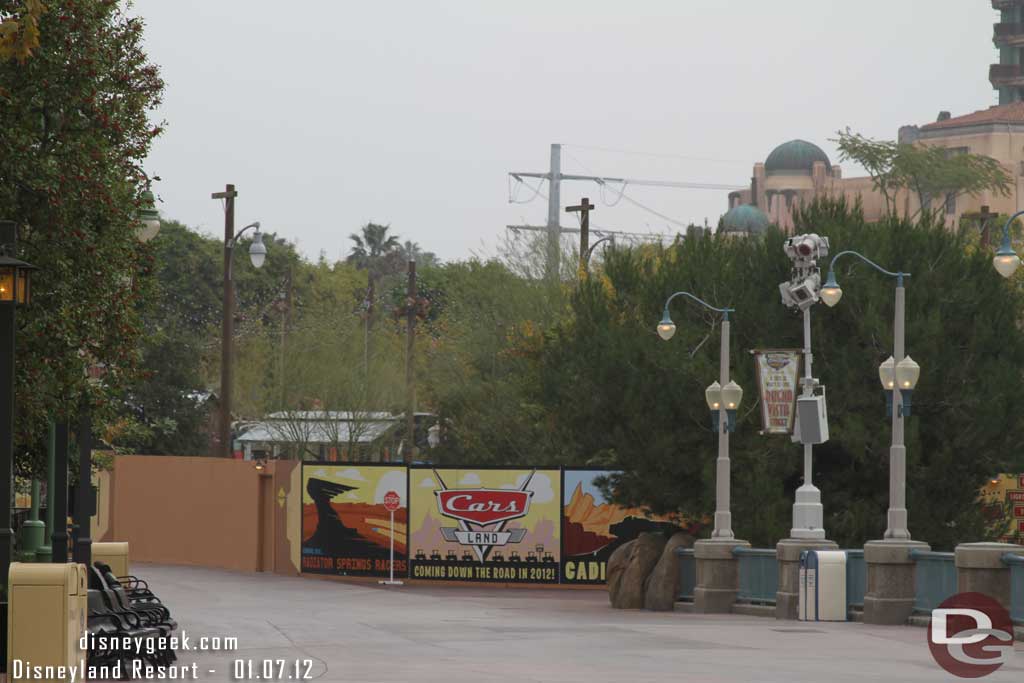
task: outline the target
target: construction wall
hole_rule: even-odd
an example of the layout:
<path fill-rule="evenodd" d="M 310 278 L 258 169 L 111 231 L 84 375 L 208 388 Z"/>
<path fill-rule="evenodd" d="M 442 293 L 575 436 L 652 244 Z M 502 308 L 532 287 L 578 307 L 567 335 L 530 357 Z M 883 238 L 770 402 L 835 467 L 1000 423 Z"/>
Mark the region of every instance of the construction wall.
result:
<path fill-rule="evenodd" d="M 291 489 L 291 477 L 296 463 L 271 461 L 261 473 L 255 469 L 251 461 L 200 457 L 154 456 L 117 456 L 110 474 L 109 495 L 98 499 L 98 517 L 103 517 L 106 507 L 109 511 L 105 529 L 95 528 L 97 540 L 128 541 L 132 561 L 203 566 L 245 571 L 273 571 L 296 574 L 298 563 L 287 544 L 287 499 Z"/>

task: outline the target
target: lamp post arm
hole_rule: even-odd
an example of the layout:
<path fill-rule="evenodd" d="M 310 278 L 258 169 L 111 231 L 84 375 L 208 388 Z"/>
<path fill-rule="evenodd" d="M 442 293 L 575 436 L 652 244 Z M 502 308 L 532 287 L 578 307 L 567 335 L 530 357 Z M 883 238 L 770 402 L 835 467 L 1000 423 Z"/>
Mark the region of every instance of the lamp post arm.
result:
<path fill-rule="evenodd" d="M 585 256 L 585 260 L 589 263 L 590 258 L 593 252 L 597 245 L 603 242 L 609 241 L 614 242 L 614 236 L 608 236 L 600 239 L 596 241 L 591 245 L 587 251 Z"/>
<path fill-rule="evenodd" d="M 830 262 L 829 270 L 830 274 L 834 272 L 835 265 L 839 258 L 845 255 L 852 255 L 857 257 L 878 271 L 888 276 L 897 278 L 898 282 L 898 286 L 902 286 L 904 277 L 910 277 L 911 273 L 905 273 L 900 271 L 894 272 L 885 269 L 858 252 L 851 250 L 848 250 L 837 253 Z"/>
<path fill-rule="evenodd" d="M 736 310 L 733 308 L 719 308 L 712 305 L 690 293 L 684 291 L 680 291 L 669 296 L 664 305 L 664 313 L 667 317 L 670 302 L 675 298 L 679 296 L 684 296 L 689 298 L 699 304 L 715 312 L 722 313 L 724 320 L 728 320 L 728 314 Z"/>
<path fill-rule="evenodd" d="M 1000 249 L 1010 249 L 1010 227 L 1014 221 L 1016 219 L 1024 214 L 1024 209 L 1013 214 L 1005 223 L 1003 229 L 1003 241 Z"/>
<path fill-rule="evenodd" d="M 228 279 L 232 281 L 232 274 L 233 270 L 232 266 L 233 260 L 233 250 L 242 235 L 247 231 L 254 228 L 255 228 L 258 233 L 260 226 L 260 222 L 258 221 L 248 225 L 243 228 L 229 241 L 225 241 L 225 248 L 228 252 Z"/>

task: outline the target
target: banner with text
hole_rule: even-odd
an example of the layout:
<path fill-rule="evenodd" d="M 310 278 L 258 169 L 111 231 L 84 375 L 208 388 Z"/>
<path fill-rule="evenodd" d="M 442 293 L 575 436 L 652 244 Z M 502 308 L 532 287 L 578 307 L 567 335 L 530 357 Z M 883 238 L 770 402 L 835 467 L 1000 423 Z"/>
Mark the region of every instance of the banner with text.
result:
<path fill-rule="evenodd" d="M 452 469 L 413 467 L 410 471 L 410 544 L 409 577 L 413 579 L 453 580 L 510 583 L 559 583 L 560 551 L 560 472 L 556 469 Z"/>
<path fill-rule="evenodd" d="M 608 501 L 595 481 L 614 472 L 602 470 L 579 470 L 565 469 L 563 475 L 562 584 L 604 584 L 607 580 L 607 561 L 611 554 L 621 545 L 636 538 L 643 532 L 672 532 L 685 525 L 673 517 L 650 515 L 640 508 L 625 508 Z"/>
<path fill-rule="evenodd" d="M 390 571 L 389 556 L 392 533 L 391 514 L 385 506 L 385 496 L 389 491 L 398 492 L 400 505 L 394 512 L 394 541 L 395 575 L 404 575 L 407 570 L 407 472 L 405 466 L 381 465 L 337 465 L 305 464 L 302 471 L 302 548 L 301 571 L 305 573 L 387 577 Z"/>
<path fill-rule="evenodd" d="M 754 349 L 754 354 L 762 416 L 762 434 L 792 434 L 794 425 L 800 366 L 803 355 L 800 350 L 788 349 L 770 349 L 762 350 Z"/>

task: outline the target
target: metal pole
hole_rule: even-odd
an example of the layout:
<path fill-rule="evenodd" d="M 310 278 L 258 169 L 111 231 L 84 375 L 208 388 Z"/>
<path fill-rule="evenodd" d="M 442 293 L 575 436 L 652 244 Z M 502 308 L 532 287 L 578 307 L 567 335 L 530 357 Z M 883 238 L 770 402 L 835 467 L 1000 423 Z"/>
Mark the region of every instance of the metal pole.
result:
<path fill-rule="evenodd" d="M 796 491 L 792 514 L 793 524 L 790 534 L 790 538 L 805 539 L 825 539 L 825 532 L 823 526 L 823 510 L 820 491 L 813 483 L 813 445 L 804 442 L 803 447 L 804 460 L 803 475 L 804 482 Z M 804 358 L 803 396 L 813 396 L 815 384 L 812 371 L 813 359 L 811 348 L 811 321 L 810 308 L 803 310 Z"/>
<path fill-rule="evenodd" d="M 52 563 L 66 563 L 68 559 L 68 539 L 67 526 L 69 429 L 67 422 L 59 422 L 55 428 L 55 449 L 54 486 L 48 504 L 52 505 L 54 521 L 52 535 Z"/>
<path fill-rule="evenodd" d="M 407 298 L 406 300 L 407 314 L 406 374 L 406 391 L 407 395 L 406 420 L 406 432 L 408 444 L 404 454 L 404 459 L 407 464 L 414 461 L 416 448 L 415 439 L 415 380 L 414 355 L 417 293 L 416 284 L 416 264 L 414 260 L 408 260 Z"/>
<path fill-rule="evenodd" d="M 560 212 L 561 144 L 552 144 L 550 154 L 549 189 L 546 252 L 546 277 L 552 281 L 558 281 L 559 277 L 560 245 Z"/>
<path fill-rule="evenodd" d="M 233 335 L 234 293 L 232 283 L 231 261 L 233 249 L 234 231 L 234 200 L 237 195 L 234 184 L 226 184 L 224 193 L 216 193 L 214 197 L 225 199 L 225 215 L 223 265 L 223 292 L 220 409 L 220 456 L 225 457 L 232 457 L 232 438 L 231 421 L 233 374 L 232 368 L 233 360 Z"/>
<path fill-rule="evenodd" d="M 735 537 L 731 525 L 730 496 L 730 469 L 729 446 L 728 415 L 724 401 L 719 406 L 718 435 L 718 457 L 716 463 L 716 506 L 714 528 L 711 538 L 722 539 L 731 539 Z M 720 373 L 719 383 L 723 388 L 729 381 L 729 347 L 730 323 L 727 312 L 723 317 L 721 328 Z"/>
<path fill-rule="evenodd" d="M 47 563 L 52 561 L 52 535 L 54 527 L 54 502 L 56 490 L 55 453 L 56 427 L 51 420 L 48 425 L 47 466 L 47 480 L 46 497 L 47 501 L 43 545 L 36 550 L 36 561 Z"/>
<path fill-rule="evenodd" d="M 890 486 L 889 497 L 890 501 L 887 516 L 887 528 L 884 535 L 884 539 L 910 540 L 911 536 L 907 524 L 908 513 L 906 507 L 906 451 L 904 443 L 904 427 L 901 394 L 898 383 L 893 384 L 892 439 L 890 451 Z M 904 359 L 905 341 L 905 289 L 903 285 L 903 275 L 898 275 L 895 295 L 894 350 L 893 357 L 896 365 Z"/>
<path fill-rule="evenodd" d="M 811 348 L 811 322 L 810 307 L 803 311 L 805 374 L 803 392 L 803 396 L 809 396 L 813 394 L 812 379 L 813 375 L 812 368 L 813 356 Z M 813 487 L 813 458 L 812 454 L 813 446 L 807 442 L 804 446 L 804 486 Z"/>
<path fill-rule="evenodd" d="M 8 573 L 13 551 L 13 536 L 11 512 L 12 505 L 13 449 L 15 358 L 15 301 L 0 303 L 0 594 L 6 596 Z"/>
<path fill-rule="evenodd" d="M 78 429 L 76 435 L 79 448 L 79 482 L 76 490 L 75 521 L 77 529 L 74 547 L 74 561 L 91 567 L 91 517 L 94 511 L 94 499 L 91 480 L 92 468 L 91 456 L 92 426 L 91 408 L 85 398 L 80 407 Z"/>
<path fill-rule="evenodd" d="M 390 576 L 389 581 L 394 584 L 394 513 L 393 509 L 390 513 Z"/>
<path fill-rule="evenodd" d="M 580 243 L 580 257 L 579 275 L 581 279 L 585 278 L 588 272 L 589 230 L 589 199 L 584 197 L 581 202 Z"/>

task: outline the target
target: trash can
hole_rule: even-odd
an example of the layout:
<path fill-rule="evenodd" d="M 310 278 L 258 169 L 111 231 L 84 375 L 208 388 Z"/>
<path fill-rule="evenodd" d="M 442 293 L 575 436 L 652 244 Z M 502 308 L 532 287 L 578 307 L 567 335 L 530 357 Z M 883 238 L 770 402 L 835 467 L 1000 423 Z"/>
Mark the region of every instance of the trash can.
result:
<path fill-rule="evenodd" d="M 98 561 L 109 565 L 115 577 L 123 577 L 129 575 L 129 546 L 128 542 L 94 542 L 92 545 L 91 558 L 94 563 Z"/>
<path fill-rule="evenodd" d="M 810 550 L 802 552 L 800 557 L 799 580 L 798 619 L 804 621 L 847 621 L 846 570 L 846 551 L 832 551 Z"/>
<path fill-rule="evenodd" d="M 30 663 L 34 666 L 77 666 L 86 655 L 78 649 L 79 641 L 86 630 L 87 608 L 87 576 L 84 564 L 11 563 L 9 571 L 8 590 L 7 657 L 7 674 L 10 680 L 15 680 L 21 667 Z"/>

